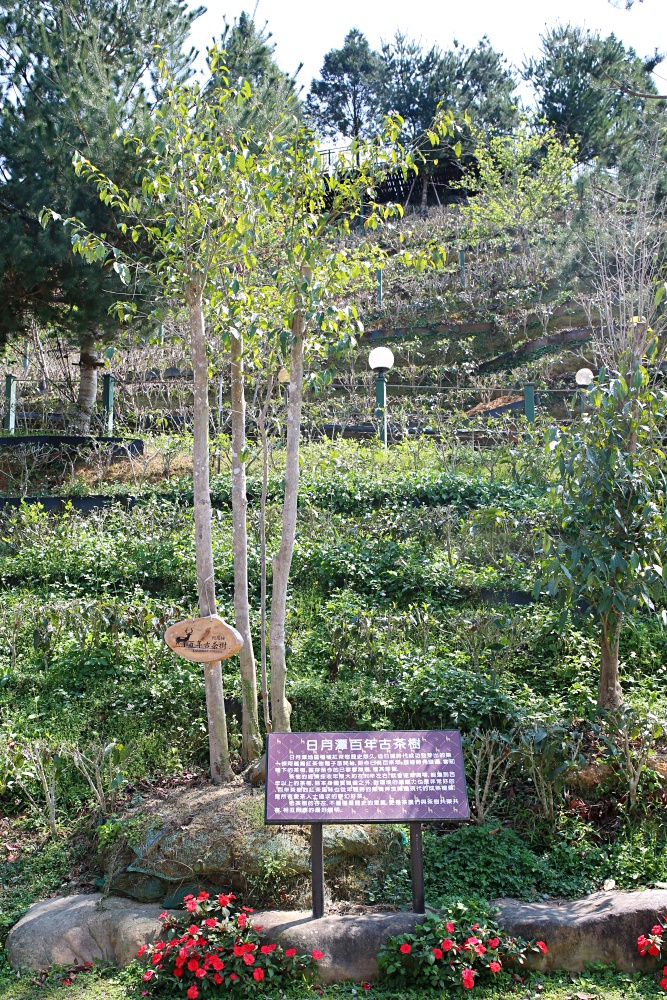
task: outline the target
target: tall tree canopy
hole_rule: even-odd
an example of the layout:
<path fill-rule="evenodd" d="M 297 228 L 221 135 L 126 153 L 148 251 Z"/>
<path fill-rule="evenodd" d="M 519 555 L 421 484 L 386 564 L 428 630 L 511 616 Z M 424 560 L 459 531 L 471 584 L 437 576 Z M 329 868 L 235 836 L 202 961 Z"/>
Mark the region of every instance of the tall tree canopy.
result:
<path fill-rule="evenodd" d="M 646 100 L 631 93 L 658 93 L 650 73 L 663 59 L 658 53 L 644 60 L 640 59 L 632 48 L 626 49 L 622 42 L 612 34 L 605 38 L 596 33 L 571 25 L 559 25 L 542 36 L 542 48 L 540 57 L 526 61 L 522 75 L 536 90 L 538 113 L 563 136 L 577 137 L 579 147 L 578 160 L 584 164 L 598 157 L 605 166 L 618 166 L 625 160 L 636 136 Z"/>
<path fill-rule="evenodd" d="M 489 129 L 508 128 L 518 120 L 513 94 L 516 84 L 502 56 L 493 50 L 485 36 L 473 50 L 456 44 L 454 49 L 443 51 L 437 45 L 425 50 L 420 43 L 399 32 L 392 42 L 383 44 L 380 101 L 381 110 L 385 113 L 392 111 L 399 113 L 405 121 L 408 129 L 415 138 L 423 133 L 435 116 L 439 103 L 459 116 L 466 111 L 476 124 Z"/>
<path fill-rule="evenodd" d="M 77 149 L 103 163 L 108 172 L 121 180 L 130 167 L 121 136 L 131 124 L 135 130 L 147 127 L 151 99 L 156 96 L 158 58 L 166 59 L 181 75 L 187 72 L 193 56 L 183 54 L 183 43 L 199 10 L 189 11 L 181 0 L 0 0 L 0 145 L 2 152 L 0 187 L 0 343 L 25 330 L 32 317 L 42 325 L 58 326 L 74 339 L 100 341 L 113 336 L 118 322 L 106 313 L 118 289 L 113 272 L 100 266 L 87 267 L 73 255 L 65 234 L 56 226 L 44 232 L 37 219 L 42 208 L 47 205 L 67 215 L 77 212 L 94 231 L 116 231 L 114 215 L 71 170 L 72 156 Z"/>
<path fill-rule="evenodd" d="M 325 135 L 341 135 L 347 138 L 359 139 L 376 131 L 379 103 L 381 61 L 377 53 L 373 51 L 364 35 L 356 28 L 347 33 L 342 49 L 333 49 L 325 55 L 320 80 L 313 80 L 306 104 L 308 113 L 317 128 Z"/>

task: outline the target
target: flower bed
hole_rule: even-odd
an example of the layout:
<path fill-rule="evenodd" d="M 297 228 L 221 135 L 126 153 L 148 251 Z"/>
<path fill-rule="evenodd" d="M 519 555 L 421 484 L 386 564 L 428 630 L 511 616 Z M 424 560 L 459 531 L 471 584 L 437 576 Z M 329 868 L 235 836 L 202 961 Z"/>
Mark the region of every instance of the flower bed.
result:
<path fill-rule="evenodd" d="M 496 923 L 493 911 L 486 909 L 473 913 L 460 903 L 444 915 L 428 915 L 423 923 L 415 928 L 414 933 L 389 938 L 379 951 L 378 964 L 382 978 L 392 981 L 434 988 L 444 988 L 448 986 L 471 990 L 478 984 L 491 982 L 502 970 L 525 964 L 527 952 L 545 953 L 549 950 L 543 941 L 530 942 L 506 934 Z"/>
<path fill-rule="evenodd" d="M 160 917 L 162 924 L 161 939 L 152 945 L 142 945 L 137 955 L 146 965 L 142 978 L 146 992 L 178 993 L 185 991 L 188 1000 L 195 1000 L 207 992 L 231 988 L 246 993 L 251 992 L 266 980 L 274 984 L 288 980 L 312 980 L 317 961 L 324 957 L 321 951 L 313 949 L 310 956 L 298 954 L 296 948 L 282 949 L 277 943 L 262 943 L 259 933 L 263 928 L 252 924 L 252 909 L 247 907 L 236 908 L 234 894 L 222 895 L 212 898 L 205 891 L 196 896 L 185 896 L 185 912 L 176 916 L 163 912 Z"/>

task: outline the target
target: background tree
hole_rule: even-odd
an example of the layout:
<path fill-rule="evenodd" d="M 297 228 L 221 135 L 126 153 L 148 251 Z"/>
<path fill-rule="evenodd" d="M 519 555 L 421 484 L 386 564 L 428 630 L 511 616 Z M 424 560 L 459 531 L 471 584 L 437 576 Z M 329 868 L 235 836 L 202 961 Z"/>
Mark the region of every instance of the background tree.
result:
<path fill-rule="evenodd" d="M 454 113 L 458 123 L 456 134 L 435 148 L 425 144 L 420 167 L 422 212 L 426 212 L 429 184 L 438 165 L 455 165 L 454 177 L 460 176 L 460 165 L 474 162 L 471 156 L 476 141 L 465 121 L 488 132 L 506 131 L 519 120 L 512 96 L 516 84 L 502 57 L 493 50 L 484 37 L 473 50 L 457 45 L 451 50 L 444 51 L 435 45 L 426 51 L 420 42 L 408 38 L 398 31 L 393 41 L 383 45 L 381 54 L 380 109 L 383 114 L 398 113 L 405 121 L 406 135 L 416 145 L 423 136 L 441 107 Z M 466 153 L 461 160 L 461 142 Z"/>
<path fill-rule="evenodd" d="M 573 25 L 559 25 L 542 36 L 541 56 L 526 61 L 522 75 L 536 90 L 538 115 L 554 126 L 560 136 L 578 138 L 578 162 L 587 163 L 598 157 L 607 166 L 626 164 L 637 136 L 645 101 L 628 93 L 626 87 L 652 94 L 658 93 L 650 73 L 663 59 L 658 53 L 642 61 L 632 48 L 627 49 L 613 34 L 603 39 L 597 34 Z"/>
<path fill-rule="evenodd" d="M 548 591 L 574 608 L 585 602 L 598 625 L 600 646 L 598 704 L 607 709 L 617 708 L 623 700 L 619 671 L 619 643 L 621 628 L 626 616 L 640 604 L 652 611 L 664 592 L 663 567 L 667 556 L 665 495 L 663 470 L 665 457 L 660 445 L 665 432 L 665 393 L 649 389 L 647 370 L 637 365 L 628 377 L 601 377 L 598 385 L 589 394 L 590 410 L 580 425 L 558 433 L 549 445 L 557 465 L 556 499 L 562 506 L 561 532 L 545 540 L 543 580 L 535 586 L 537 593 L 545 583 Z"/>
<path fill-rule="evenodd" d="M 323 135 L 330 136 L 341 135 L 347 138 L 357 139 L 372 134 L 378 127 L 379 90 L 381 63 L 379 56 L 371 49 L 365 36 L 357 29 L 353 29 L 346 35 L 342 49 L 333 49 L 325 55 L 320 80 L 313 80 L 306 104 L 307 113 L 316 127 Z"/>
<path fill-rule="evenodd" d="M 258 28 L 253 18 L 244 12 L 231 24 L 226 23 L 216 47 L 225 53 L 224 71 L 232 85 L 237 86 L 241 80 L 248 80 L 254 98 L 227 110 L 239 120 L 241 116 L 244 124 L 253 126 L 261 131 L 277 120 L 289 106 L 296 114 L 299 102 L 297 96 L 295 79 L 280 69 L 274 57 L 275 44 L 271 40 L 272 36 L 266 26 Z M 213 72 L 209 86 L 214 88 L 220 84 L 217 74 Z"/>
<path fill-rule="evenodd" d="M 46 204 L 65 216 L 76 214 L 92 232 L 109 232 L 122 244 L 117 217 L 71 169 L 73 152 L 80 150 L 119 182 L 129 185 L 134 165 L 117 133 L 147 130 L 149 106 L 156 97 L 157 46 L 175 74 L 187 73 L 192 55 L 183 55 L 182 46 L 193 22 L 202 9 L 186 11 L 186 3 L 175 0 L 69 0 L 65 3 L 48 0 L 4 0 L 0 5 L 0 146 L 3 150 L 0 183 L 0 344 L 23 333 L 33 318 L 40 326 L 57 328 L 81 347 L 78 410 L 78 430 L 87 433 L 96 395 L 100 345 L 119 336 L 119 322 L 108 310 L 123 289 L 116 274 L 99 262 L 90 268 L 73 255 L 65 232 L 59 226 L 43 231 L 37 217 Z"/>

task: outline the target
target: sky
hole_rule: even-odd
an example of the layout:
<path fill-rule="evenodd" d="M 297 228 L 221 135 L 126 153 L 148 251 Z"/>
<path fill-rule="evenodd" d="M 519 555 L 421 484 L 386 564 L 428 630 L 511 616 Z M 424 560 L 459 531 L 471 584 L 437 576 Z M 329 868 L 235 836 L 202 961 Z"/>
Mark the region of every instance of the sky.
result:
<path fill-rule="evenodd" d="M 301 61 L 304 65 L 297 78 L 306 93 L 312 79 L 317 76 L 326 52 L 342 45 L 346 33 L 353 27 L 360 28 L 375 49 L 400 30 L 429 46 L 434 43 L 445 49 L 451 47 L 455 39 L 467 46 L 473 46 L 485 33 L 494 47 L 516 66 L 521 66 L 525 57 L 538 54 L 541 35 L 546 27 L 569 22 L 606 35 L 612 32 L 641 56 L 652 54 L 656 48 L 667 53 L 667 0 L 644 0 L 627 11 L 619 0 L 617 8 L 606 0 L 425 0 L 409 2 L 405 0 L 244 0 L 204 0 L 207 11 L 194 25 L 191 42 L 202 51 L 221 30 L 225 15 L 230 23 L 243 9 L 251 13 L 257 1 L 255 19 L 260 26 L 266 21 L 276 44 L 275 56 L 282 69 L 294 74 Z M 657 68 L 655 79 L 661 92 L 667 92 L 667 60 Z M 529 93 L 522 88 L 522 97 L 529 100 Z"/>

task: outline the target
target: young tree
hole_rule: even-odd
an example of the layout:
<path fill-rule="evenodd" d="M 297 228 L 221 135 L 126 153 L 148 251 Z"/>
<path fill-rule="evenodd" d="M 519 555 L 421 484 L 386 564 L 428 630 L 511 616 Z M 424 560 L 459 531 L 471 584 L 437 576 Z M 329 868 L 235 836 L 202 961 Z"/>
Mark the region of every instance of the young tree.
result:
<path fill-rule="evenodd" d="M 660 442 L 664 438 L 667 397 L 664 392 L 649 388 L 647 370 L 638 365 L 627 376 L 601 377 L 589 396 L 590 412 L 586 414 L 581 425 L 555 434 L 549 446 L 558 468 L 555 498 L 562 507 L 561 532 L 544 540 L 543 579 L 535 586 L 538 593 L 545 584 L 548 592 L 574 608 L 584 601 L 597 623 L 600 645 L 598 704 L 607 709 L 617 708 L 623 700 L 619 671 L 619 639 L 624 618 L 640 604 L 652 611 L 664 591 L 663 568 L 667 554 L 667 519 L 663 470 L 665 458 Z"/>
<path fill-rule="evenodd" d="M 156 44 L 161 46 L 161 57 L 176 75 L 187 72 L 192 58 L 181 53 L 185 38 L 201 9 L 188 11 L 183 0 L 70 0 L 66 4 L 45 0 L 1 0 L 0 5 L 0 147 L 3 151 L 0 184 L 0 344 L 24 333 L 33 319 L 41 326 L 56 328 L 80 347 L 77 429 L 87 434 L 97 391 L 97 370 L 101 363 L 101 346 L 119 335 L 120 324 L 108 309 L 123 290 L 117 274 L 99 262 L 90 268 L 73 255 L 65 233 L 59 226 L 43 231 L 37 217 L 46 204 L 65 216 L 75 213 L 93 233 L 113 232 L 119 246 L 124 242 L 114 215 L 71 170 L 72 153 L 79 149 L 122 185 L 131 186 L 134 164 L 117 133 L 147 129 L 149 105 L 156 97 Z"/>
<path fill-rule="evenodd" d="M 317 129 L 324 135 L 331 136 L 340 135 L 346 138 L 357 139 L 371 134 L 379 128 L 378 114 L 379 106 L 378 93 L 381 65 L 379 56 L 371 49 L 365 36 L 357 29 L 353 29 L 346 35 L 342 49 L 333 49 L 325 55 L 320 80 L 313 80 L 306 104 L 306 111 Z"/>
<path fill-rule="evenodd" d="M 273 564 L 269 643 L 271 667 L 271 709 L 273 732 L 289 731 L 291 707 L 286 694 L 287 667 L 285 641 L 289 580 L 296 535 L 299 482 L 299 458 L 305 357 L 326 359 L 351 345 L 361 326 L 352 300 L 355 287 L 373 280 L 377 268 L 385 263 L 387 255 L 373 235 L 375 228 L 398 212 L 396 206 L 375 204 L 373 194 L 376 187 L 389 172 L 415 170 L 415 154 L 405 152 L 399 144 L 400 124 L 389 120 L 384 131 L 376 140 L 353 143 L 350 152 L 340 154 L 335 165 L 327 169 L 320 156 L 318 137 L 305 127 L 294 122 L 287 135 L 275 139 L 274 164 L 268 165 L 264 179 L 256 178 L 264 204 L 264 215 L 255 233 L 255 254 L 259 264 L 265 316 L 277 317 L 283 322 L 275 328 L 281 354 L 289 363 L 284 494 L 280 540 Z M 427 246 L 417 253 L 398 253 L 406 265 L 421 267 L 442 262 L 443 256 L 439 246 Z M 434 145 L 453 132 L 453 118 L 444 115 L 429 133 L 429 141 Z M 363 203 L 364 229 L 351 240 L 352 226 L 358 225 Z"/>
<path fill-rule="evenodd" d="M 667 322 L 664 298 L 664 281 L 667 270 L 667 240 L 665 232 L 666 204 L 661 188 L 666 163 L 661 132 L 656 131 L 648 140 L 637 144 L 638 158 L 643 164 L 638 176 L 630 180 L 601 171 L 595 174 L 587 187 L 582 204 L 581 257 L 579 266 L 582 288 L 581 295 L 593 332 L 593 344 L 597 361 L 609 370 L 632 369 L 643 360 L 651 343 L 657 346 L 656 362 L 664 357 Z"/>
<path fill-rule="evenodd" d="M 158 282 L 173 308 L 186 308 L 189 322 L 191 356 L 194 378 L 193 481 L 197 579 L 200 615 L 216 614 L 215 579 L 212 548 L 208 434 L 209 420 L 207 343 L 204 311 L 213 278 L 231 283 L 238 268 L 249 266 L 248 243 L 257 223 L 256 205 L 250 180 L 262 148 L 243 131 L 230 127 L 230 105 L 249 96 L 247 83 L 238 93 L 225 86 L 204 94 L 198 84 L 171 86 L 156 113 L 156 125 L 147 140 L 139 138 L 133 141 L 141 182 L 141 198 L 127 194 L 80 154 L 75 159 L 77 174 L 96 186 L 100 199 L 121 217 L 117 227 L 138 250 L 132 256 L 90 231 L 75 216 L 65 221 L 72 230 L 72 248 L 87 261 L 113 266 L 130 289 L 129 301 L 118 303 L 116 312 L 127 319 L 140 313 L 145 282 Z M 212 781 L 220 783 L 231 776 L 224 705 L 221 662 L 204 664 Z M 221 73 L 219 55 L 212 52 L 212 70 Z M 52 210 L 45 217 L 59 218 Z"/>

